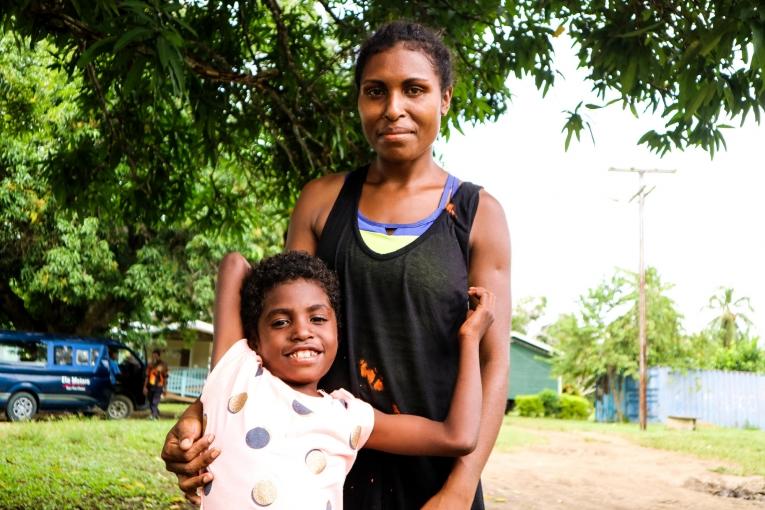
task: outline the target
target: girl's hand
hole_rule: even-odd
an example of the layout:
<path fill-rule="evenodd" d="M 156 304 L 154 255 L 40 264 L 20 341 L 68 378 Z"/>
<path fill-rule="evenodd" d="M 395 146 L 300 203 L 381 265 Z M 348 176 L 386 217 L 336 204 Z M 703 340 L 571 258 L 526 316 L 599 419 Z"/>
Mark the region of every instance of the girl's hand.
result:
<path fill-rule="evenodd" d="M 495 295 L 483 287 L 469 287 L 468 294 L 472 302 L 478 302 L 474 310 L 468 310 L 467 319 L 460 328 L 459 335 L 461 339 L 470 339 L 480 341 L 480 340 L 494 321 Z"/>

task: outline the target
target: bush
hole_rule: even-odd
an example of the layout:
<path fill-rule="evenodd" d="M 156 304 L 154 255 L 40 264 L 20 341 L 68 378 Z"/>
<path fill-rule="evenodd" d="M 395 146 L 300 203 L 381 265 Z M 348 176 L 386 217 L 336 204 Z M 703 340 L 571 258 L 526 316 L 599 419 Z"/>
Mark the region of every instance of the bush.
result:
<path fill-rule="evenodd" d="M 520 416 L 525 417 L 533 417 L 544 416 L 545 411 L 543 403 L 538 395 L 517 395 L 515 400 L 516 402 L 516 407 Z"/>
<path fill-rule="evenodd" d="M 551 389 L 546 389 L 537 394 L 542 403 L 544 410 L 544 417 L 557 417 L 561 411 L 559 394 L 557 392 Z"/>
<path fill-rule="evenodd" d="M 591 405 L 589 401 L 583 397 L 568 395 L 560 395 L 559 403 L 560 407 L 560 411 L 557 417 L 563 419 L 585 420 L 589 417 L 592 411 Z"/>

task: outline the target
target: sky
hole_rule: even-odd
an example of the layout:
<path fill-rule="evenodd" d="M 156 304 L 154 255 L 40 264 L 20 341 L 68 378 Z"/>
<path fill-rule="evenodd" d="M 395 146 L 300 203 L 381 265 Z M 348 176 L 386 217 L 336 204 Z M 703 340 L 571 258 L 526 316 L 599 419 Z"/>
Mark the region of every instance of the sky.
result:
<path fill-rule="evenodd" d="M 514 302 L 526 296 L 546 296 L 548 313 L 539 323 L 552 322 L 559 314 L 577 310 L 577 298 L 613 274 L 617 267 L 637 271 L 639 262 L 639 222 L 637 201 L 628 202 L 638 188 L 637 174 L 608 172 L 609 168 L 677 169 L 675 174 L 645 175 L 646 184 L 655 187 L 645 201 L 645 265 L 656 267 L 663 282 L 675 285 L 668 293 L 683 316 L 684 331 L 691 333 L 703 329 L 715 315 L 707 306 L 709 299 L 721 286 L 734 288 L 736 297 L 749 297 L 754 312 L 747 312 L 756 335 L 765 336 L 765 201 L 765 123 L 759 126 L 750 118 L 742 128 L 739 120 L 728 122 L 737 128 L 725 130 L 727 147 L 712 158 L 701 149 L 674 150 L 661 158 L 636 142 L 645 131 L 664 127 L 659 115 L 641 114 L 639 120 L 618 104 L 599 110 L 580 110 L 591 125 L 596 143 L 585 133 L 564 152 L 565 135 L 561 131 L 566 117 L 563 111 L 573 109 L 579 101 L 599 103 L 582 71 L 576 69 L 569 39 L 555 39 L 556 61 L 563 75 L 544 98 L 529 79 L 508 81 L 514 98 L 506 113 L 496 122 L 466 128 L 463 136 L 455 131 L 448 141 L 437 141 L 436 152 L 445 168 L 460 178 L 482 185 L 502 204 L 509 224 L 512 247 L 512 290 Z"/>

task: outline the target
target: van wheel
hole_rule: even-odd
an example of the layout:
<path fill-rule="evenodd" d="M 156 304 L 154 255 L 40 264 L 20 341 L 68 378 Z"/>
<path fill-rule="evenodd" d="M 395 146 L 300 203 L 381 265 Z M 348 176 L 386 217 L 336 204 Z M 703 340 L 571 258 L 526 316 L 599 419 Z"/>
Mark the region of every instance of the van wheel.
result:
<path fill-rule="evenodd" d="M 10 421 L 22 421 L 31 420 L 35 415 L 37 411 L 37 402 L 33 395 L 27 392 L 22 391 L 14 394 L 8 401 L 6 409 L 6 415 Z"/>
<path fill-rule="evenodd" d="M 129 417 L 133 411 L 133 405 L 131 400 L 127 397 L 123 395 L 114 395 L 111 400 L 107 408 L 107 416 L 111 419 L 124 419 Z"/>

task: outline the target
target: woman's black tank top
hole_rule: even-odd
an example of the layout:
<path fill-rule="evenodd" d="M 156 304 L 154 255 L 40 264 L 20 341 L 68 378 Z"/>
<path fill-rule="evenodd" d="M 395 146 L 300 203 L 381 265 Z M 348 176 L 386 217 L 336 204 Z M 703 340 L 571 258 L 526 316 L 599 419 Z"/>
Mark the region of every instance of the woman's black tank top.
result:
<path fill-rule="evenodd" d="M 467 182 L 462 183 L 446 208 L 427 231 L 409 245 L 388 254 L 375 253 L 365 245 L 358 230 L 357 217 L 359 199 L 368 168 L 362 167 L 349 175 L 329 215 L 318 245 L 317 255 L 338 273 L 342 294 L 341 339 L 336 360 L 321 385 L 325 390 L 345 388 L 383 412 L 414 414 L 441 421 L 447 417 L 455 382 L 459 357 L 457 334 L 467 312 L 468 241 L 479 198 L 479 187 Z M 454 463 L 451 458 L 398 456 L 371 450 L 362 450 L 346 480 L 344 503 L 346 510 L 395 510 L 418 509 L 444 485 Z M 472 509 L 484 509 L 479 485 Z"/>

